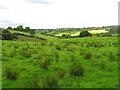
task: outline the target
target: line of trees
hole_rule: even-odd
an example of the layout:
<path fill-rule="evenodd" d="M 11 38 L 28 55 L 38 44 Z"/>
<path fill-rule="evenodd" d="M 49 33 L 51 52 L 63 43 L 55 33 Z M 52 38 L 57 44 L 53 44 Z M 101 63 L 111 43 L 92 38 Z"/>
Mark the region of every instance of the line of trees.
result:
<path fill-rule="evenodd" d="M 35 30 L 34 29 L 30 29 L 30 27 L 25 27 L 24 29 L 22 25 L 21 25 L 15 28 L 10 27 L 10 26 L 5 29 L 9 30 L 12 30 L 24 32 L 28 32 L 29 33 L 33 36 L 35 34 Z"/>

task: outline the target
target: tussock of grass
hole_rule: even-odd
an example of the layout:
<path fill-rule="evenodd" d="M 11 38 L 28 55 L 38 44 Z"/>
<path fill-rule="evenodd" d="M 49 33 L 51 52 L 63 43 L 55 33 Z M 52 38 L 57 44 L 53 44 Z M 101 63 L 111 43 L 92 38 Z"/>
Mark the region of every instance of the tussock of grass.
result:
<path fill-rule="evenodd" d="M 85 52 L 83 56 L 84 58 L 85 59 L 91 59 L 92 57 L 92 53 L 90 52 L 86 52 L 86 54 Z"/>
<path fill-rule="evenodd" d="M 72 76 L 83 76 L 84 72 L 84 69 L 80 63 L 75 63 L 70 66 L 69 74 Z"/>
<path fill-rule="evenodd" d="M 18 73 L 16 71 L 9 67 L 6 67 L 5 70 L 6 78 L 12 80 L 16 80 L 18 76 Z"/>
<path fill-rule="evenodd" d="M 58 82 L 55 76 L 53 75 L 46 75 L 48 76 L 44 76 L 42 80 L 42 88 L 58 88 Z"/>

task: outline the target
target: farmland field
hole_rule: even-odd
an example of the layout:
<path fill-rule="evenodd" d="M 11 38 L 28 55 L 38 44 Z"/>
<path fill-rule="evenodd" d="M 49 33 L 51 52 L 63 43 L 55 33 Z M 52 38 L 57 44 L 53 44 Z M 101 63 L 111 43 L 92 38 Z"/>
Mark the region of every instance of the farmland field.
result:
<path fill-rule="evenodd" d="M 69 32 L 59 33 L 54 36 L 62 36 L 64 34 L 72 36 L 79 36 L 80 32 L 81 31 L 74 32 L 76 31 L 72 32 Z M 89 30 L 87 31 L 93 34 L 108 33 L 109 32 L 104 29 L 100 29 L 98 30 Z"/>
<path fill-rule="evenodd" d="M 2 73 L 3 88 L 45 88 L 49 87 L 54 88 L 114 88 L 118 87 L 118 42 L 117 37 L 95 37 L 73 38 L 50 38 L 50 37 L 46 39 L 48 40 L 27 40 L 23 42 L 19 40 L 15 41 L 11 41 L 5 40 L 2 41 L 2 67 L 3 75 Z"/>

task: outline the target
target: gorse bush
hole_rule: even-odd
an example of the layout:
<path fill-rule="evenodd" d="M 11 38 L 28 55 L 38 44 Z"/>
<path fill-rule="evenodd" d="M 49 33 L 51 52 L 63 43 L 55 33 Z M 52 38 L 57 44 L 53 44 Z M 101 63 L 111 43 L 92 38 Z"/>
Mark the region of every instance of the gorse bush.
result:
<path fill-rule="evenodd" d="M 76 63 L 72 64 L 70 67 L 69 74 L 72 76 L 83 76 L 84 72 L 84 68 L 80 65 L 82 64 Z"/>
<path fill-rule="evenodd" d="M 6 67 L 5 71 L 6 75 L 6 78 L 12 80 L 16 80 L 18 76 L 18 73 L 14 70 L 12 68 Z"/>
<path fill-rule="evenodd" d="M 48 76 L 43 77 L 42 82 L 42 88 L 57 88 L 58 86 L 58 82 L 55 76 L 51 75 L 46 75 Z"/>

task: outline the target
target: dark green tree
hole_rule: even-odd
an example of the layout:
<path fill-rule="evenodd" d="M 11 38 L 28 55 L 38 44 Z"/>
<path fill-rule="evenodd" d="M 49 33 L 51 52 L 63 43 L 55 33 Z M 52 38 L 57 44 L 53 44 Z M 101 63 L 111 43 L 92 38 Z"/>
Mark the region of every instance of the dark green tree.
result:
<path fill-rule="evenodd" d="M 13 33 L 14 34 L 11 33 L 7 30 L 2 30 L 2 40 L 10 40 L 17 39 L 17 35 Z"/>
<path fill-rule="evenodd" d="M 31 36 L 34 36 L 35 32 L 35 30 L 31 29 L 30 32 Z"/>
<path fill-rule="evenodd" d="M 79 36 L 81 37 L 92 36 L 92 34 L 87 31 L 82 31 Z"/>
<path fill-rule="evenodd" d="M 25 27 L 25 32 L 30 32 L 30 27 Z"/>
<path fill-rule="evenodd" d="M 12 27 L 8 26 L 10 27 L 7 27 L 7 30 L 12 30 Z"/>
<path fill-rule="evenodd" d="M 19 26 L 15 29 L 18 31 L 24 31 L 24 29 L 22 25 Z"/>
<path fill-rule="evenodd" d="M 62 38 L 70 38 L 70 35 L 64 34 L 63 33 Z"/>

